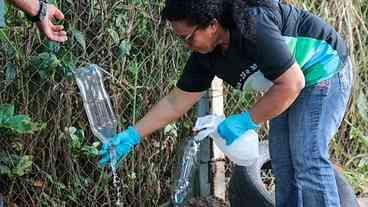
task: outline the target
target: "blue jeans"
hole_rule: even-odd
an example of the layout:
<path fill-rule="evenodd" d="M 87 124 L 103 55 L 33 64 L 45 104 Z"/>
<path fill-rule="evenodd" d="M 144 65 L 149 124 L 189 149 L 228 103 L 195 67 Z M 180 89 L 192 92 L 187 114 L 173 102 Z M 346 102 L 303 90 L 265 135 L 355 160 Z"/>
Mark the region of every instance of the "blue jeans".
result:
<path fill-rule="evenodd" d="M 333 167 L 329 160 L 328 149 L 329 142 L 337 131 L 340 125 L 345 113 L 350 94 L 352 82 L 352 68 L 350 60 L 347 60 L 343 69 L 337 74 L 328 80 L 324 80 L 313 86 L 304 88 L 296 100 L 289 108 L 289 109 L 270 121 L 269 145 L 271 154 L 273 173 L 276 179 L 276 207 L 340 207 L 340 202 L 334 175 Z"/>

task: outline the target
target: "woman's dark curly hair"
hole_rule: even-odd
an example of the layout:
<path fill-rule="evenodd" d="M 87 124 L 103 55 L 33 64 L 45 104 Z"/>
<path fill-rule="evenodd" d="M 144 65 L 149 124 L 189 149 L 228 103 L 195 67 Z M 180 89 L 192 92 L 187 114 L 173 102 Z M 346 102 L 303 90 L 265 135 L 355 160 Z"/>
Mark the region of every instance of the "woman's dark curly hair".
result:
<path fill-rule="evenodd" d="M 266 6 L 270 7 L 274 6 L 273 1 L 271 0 L 166 0 L 164 9 L 162 11 L 161 15 L 164 20 L 175 21 L 179 21 L 183 20 L 188 22 L 189 24 L 196 25 L 200 27 L 204 27 L 208 26 L 213 19 L 217 19 L 221 25 L 226 28 L 230 28 L 236 26 L 236 21 L 242 13 L 241 11 L 248 7 L 259 6 Z"/>
<path fill-rule="evenodd" d="M 213 19 L 217 19 L 222 26 L 227 29 L 233 28 L 237 28 L 249 39 L 253 39 L 255 34 L 254 23 L 254 19 L 245 12 L 247 8 L 259 6 L 270 7 L 268 8 L 274 9 L 276 4 L 271 0 L 166 0 L 164 9 L 162 10 L 161 15 L 164 20 L 173 21 L 185 21 L 192 25 L 196 25 L 202 28 L 207 27 Z"/>

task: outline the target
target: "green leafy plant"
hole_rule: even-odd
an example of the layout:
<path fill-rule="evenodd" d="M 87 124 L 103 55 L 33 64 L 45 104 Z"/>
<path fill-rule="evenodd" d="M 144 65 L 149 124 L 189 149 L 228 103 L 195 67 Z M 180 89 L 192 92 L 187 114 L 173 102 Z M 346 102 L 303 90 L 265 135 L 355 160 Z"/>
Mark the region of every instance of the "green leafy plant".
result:
<path fill-rule="evenodd" d="M 73 36 L 75 39 L 79 44 L 82 48 L 85 53 L 86 50 L 86 40 L 85 36 L 81 31 L 74 29 L 72 31 Z"/>
<path fill-rule="evenodd" d="M 32 122 L 30 117 L 26 115 L 16 115 L 14 105 L 8 104 L 0 104 L 0 134 L 5 130 L 9 130 L 18 134 L 31 134 L 35 132 L 44 128 L 47 124 Z M 9 177 L 17 177 L 22 176 L 26 174 L 31 171 L 33 162 L 33 157 L 29 155 L 25 155 L 11 154 L 4 152 L 0 152 L 0 175 L 6 175 Z M 13 146 L 18 151 L 22 148 L 20 143 L 13 140 Z"/>
<path fill-rule="evenodd" d="M 33 157 L 29 155 L 25 155 L 21 156 L 14 154 L 2 154 L 0 160 L 0 175 L 6 175 L 9 177 L 19 177 L 24 175 L 30 172 L 32 168 L 33 161 Z"/>
<path fill-rule="evenodd" d="M 31 57 L 31 63 L 32 67 L 36 68 L 42 78 L 47 79 L 47 77 L 52 76 L 54 75 L 58 66 L 61 66 L 59 59 L 57 58 L 55 54 L 46 52 L 43 52 Z"/>
<path fill-rule="evenodd" d="M 26 115 L 16 115 L 15 112 L 14 105 L 8 104 L 1 104 L 0 107 L 0 130 L 1 128 L 5 129 L 9 129 L 16 132 L 20 134 L 34 133 L 36 131 L 43 129 L 46 125 L 47 124 L 41 123 L 32 122 L 30 117 Z"/>
<path fill-rule="evenodd" d="M 87 156 L 88 157 L 93 157 L 98 155 L 98 151 L 97 147 L 101 144 L 97 141 L 90 145 L 86 144 L 86 142 L 84 132 L 82 129 L 78 129 L 74 127 L 70 127 L 65 129 L 66 133 L 68 134 L 70 138 L 68 143 L 69 149 L 71 153 L 75 158 L 80 156 L 82 154 Z"/>

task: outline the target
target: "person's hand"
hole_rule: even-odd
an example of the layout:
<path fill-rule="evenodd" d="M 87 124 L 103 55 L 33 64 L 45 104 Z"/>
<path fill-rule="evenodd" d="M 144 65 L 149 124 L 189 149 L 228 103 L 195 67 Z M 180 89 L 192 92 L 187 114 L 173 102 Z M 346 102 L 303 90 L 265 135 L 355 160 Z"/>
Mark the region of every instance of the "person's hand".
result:
<path fill-rule="evenodd" d="M 50 40 L 59 42 L 63 42 L 67 40 L 66 32 L 64 31 L 64 27 L 61 25 L 56 25 L 52 23 L 52 20 L 57 19 L 61 20 L 65 18 L 62 12 L 53 5 L 49 4 L 48 5 L 46 14 L 47 15 L 40 20 L 41 21 L 36 22 L 36 24 L 40 31 L 42 31 Z"/>
<path fill-rule="evenodd" d="M 230 145 L 233 141 L 240 137 L 244 132 L 248 130 L 257 128 L 259 127 L 251 118 L 249 113 L 247 112 L 242 112 L 242 113 L 230 116 L 220 123 L 217 129 L 218 134 L 223 138 L 225 139 L 226 143 L 226 145 Z"/>
<path fill-rule="evenodd" d="M 103 167 L 105 166 L 109 166 L 112 168 L 116 166 L 122 158 L 126 156 L 129 151 L 134 147 L 134 145 L 138 144 L 140 140 L 140 136 L 137 130 L 133 127 L 128 127 L 127 129 L 119 133 L 115 136 L 109 140 L 110 141 L 104 144 L 103 144 L 99 152 L 99 154 L 101 157 L 100 162 L 99 160 L 99 165 Z M 111 157 L 111 150 L 115 151 L 113 157 Z"/>

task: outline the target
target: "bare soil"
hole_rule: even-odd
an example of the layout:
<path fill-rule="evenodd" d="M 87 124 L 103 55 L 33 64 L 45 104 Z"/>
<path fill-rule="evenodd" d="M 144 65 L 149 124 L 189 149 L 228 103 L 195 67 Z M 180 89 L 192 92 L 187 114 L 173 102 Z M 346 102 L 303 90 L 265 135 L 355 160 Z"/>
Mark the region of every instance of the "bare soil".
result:
<path fill-rule="evenodd" d="M 200 198 L 192 198 L 188 200 L 184 207 L 229 207 L 230 205 L 223 200 L 219 198 L 211 196 L 210 197 Z"/>

